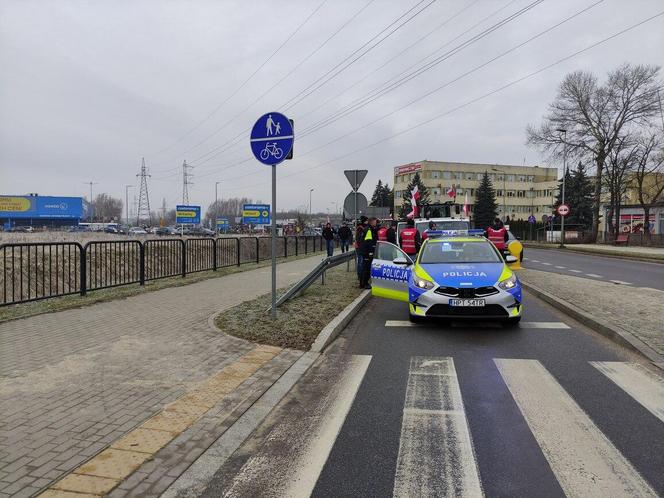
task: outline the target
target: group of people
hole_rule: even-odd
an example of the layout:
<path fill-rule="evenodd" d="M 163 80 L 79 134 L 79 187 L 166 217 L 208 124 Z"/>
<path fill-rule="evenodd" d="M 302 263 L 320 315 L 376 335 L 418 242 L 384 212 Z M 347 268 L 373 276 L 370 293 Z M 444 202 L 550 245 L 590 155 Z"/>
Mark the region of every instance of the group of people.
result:
<path fill-rule="evenodd" d="M 391 221 L 388 225 L 380 226 L 379 221 L 376 217 L 368 218 L 362 215 L 356 228 L 355 237 L 355 246 L 357 253 L 357 272 L 360 288 L 370 288 L 370 278 L 371 262 L 374 256 L 375 249 L 377 241 L 385 241 L 397 244 L 397 221 Z"/>

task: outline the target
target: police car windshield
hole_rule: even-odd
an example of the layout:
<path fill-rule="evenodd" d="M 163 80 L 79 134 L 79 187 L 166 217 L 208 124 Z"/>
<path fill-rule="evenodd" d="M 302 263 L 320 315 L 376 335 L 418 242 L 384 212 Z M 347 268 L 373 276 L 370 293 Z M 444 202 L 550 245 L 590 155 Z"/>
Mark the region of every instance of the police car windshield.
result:
<path fill-rule="evenodd" d="M 461 242 L 463 241 L 438 241 L 425 244 L 422 250 L 419 261 L 420 264 L 444 264 L 467 263 L 498 263 L 503 261 L 489 243 L 477 241 Z"/>
<path fill-rule="evenodd" d="M 434 221 L 436 226 L 435 230 L 466 230 L 470 229 L 468 221 L 458 220 L 448 220 L 443 221 Z M 429 222 L 427 221 L 417 222 L 417 227 L 419 231 L 423 231 L 429 228 Z"/>

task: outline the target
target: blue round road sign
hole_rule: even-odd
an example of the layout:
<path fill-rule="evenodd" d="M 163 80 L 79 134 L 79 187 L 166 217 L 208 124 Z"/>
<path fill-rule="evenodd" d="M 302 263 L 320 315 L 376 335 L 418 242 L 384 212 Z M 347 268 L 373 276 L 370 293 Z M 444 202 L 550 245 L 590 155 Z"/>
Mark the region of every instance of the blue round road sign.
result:
<path fill-rule="evenodd" d="M 294 139 L 293 128 L 287 117 L 282 114 L 275 112 L 271 112 L 260 117 L 256 122 L 251 132 L 250 139 L 251 148 L 254 155 L 260 162 L 267 165 L 274 166 L 282 162 L 289 154 L 293 146 Z"/>

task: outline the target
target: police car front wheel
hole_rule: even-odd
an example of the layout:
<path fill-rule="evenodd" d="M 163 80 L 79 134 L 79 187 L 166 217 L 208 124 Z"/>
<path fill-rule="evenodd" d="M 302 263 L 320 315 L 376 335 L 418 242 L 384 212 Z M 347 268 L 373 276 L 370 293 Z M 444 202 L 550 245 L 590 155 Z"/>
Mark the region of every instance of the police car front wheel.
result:
<path fill-rule="evenodd" d="M 516 327 L 521 320 L 521 316 L 518 317 L 508 318 L 504 320 L 503 324 L 507 327 Z"/>

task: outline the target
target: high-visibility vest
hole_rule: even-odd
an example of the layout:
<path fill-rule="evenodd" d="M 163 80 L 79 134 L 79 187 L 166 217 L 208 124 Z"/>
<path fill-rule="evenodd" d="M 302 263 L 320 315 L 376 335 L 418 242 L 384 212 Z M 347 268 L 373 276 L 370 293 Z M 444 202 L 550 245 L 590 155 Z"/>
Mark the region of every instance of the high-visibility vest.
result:
<path fill-rule="evenodd" d="M 387 227 L 383 227 L 378 230 L 378 241 L 387 241 L 387 233 L 388 229 Z"/>
<path fill-rule="evenodd" d="M 373 240 L 373 232 L 370 227 L 367 227 L 367 228 L 364 235 L 363 240 L 367 241 L 368 240 Z"/>
<path fill-rule="evenodd" d="M 505 250 L 505 235 L 507 231 L 504 227 L 498 230 L 493 229 L 490 226 L 487 230 L 488 239 L 495 245 L 497 249 L 501 250 Z"/>
<path fill-rule="evenodd" d="M 416 238 L 417 228 L 407 228 L 401 231 L 401 247 L 403 251 L 410 255 L 417 253 Z"/>

